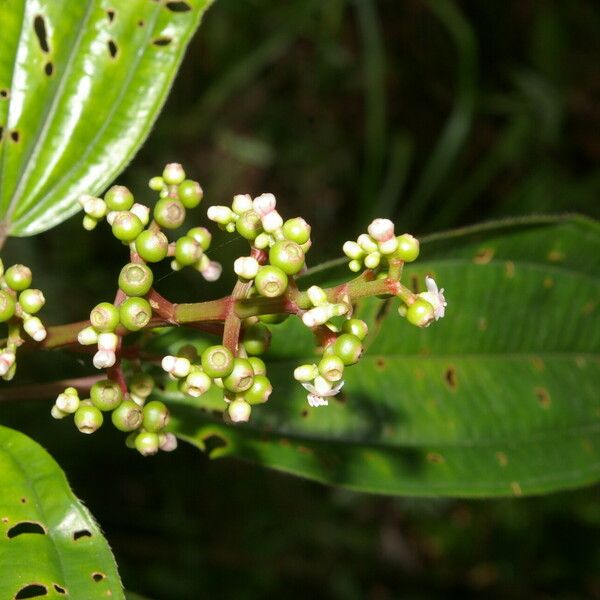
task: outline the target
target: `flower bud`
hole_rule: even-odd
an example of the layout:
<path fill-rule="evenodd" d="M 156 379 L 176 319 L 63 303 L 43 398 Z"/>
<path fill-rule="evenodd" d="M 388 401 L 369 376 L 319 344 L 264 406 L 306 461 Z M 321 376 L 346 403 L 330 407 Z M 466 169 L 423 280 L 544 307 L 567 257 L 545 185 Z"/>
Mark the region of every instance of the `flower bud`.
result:
<path fill-rule="evenodd" d="M 225 206 L 212 206 L 208 208 L 207 215 L 209 219 L 213 221 L 222 225 L 226 225 L 230 222 L 233 221 L 235 217 L 233 211 L 229 207 Z"/>
<path fill-rule="evenodd" d="M 222 273 L 222 267 L 220 263 L 216 261 L 209 261 L 207 265 L 201 269 L 201 273 L 203 277 L 206 281 L 211 282 L 215 281 L 219 279 Z"/>
<path fill-rule="evenodd" d="M 116 334 L 112 333 L 100 333 L 98 336 L 98 349 L 103 350 L 115 352 L 118 346 L 119 338 Z"/>
<path fill-rule="evenodd" d="M 265 232 L 270 233 L 274 232 L 282 227 L 283 223 L 283 220 L 280 214 L 275 210 L 274 210 L 261 217 L 262 226 Z"/>
<path fill-rule="evenodd" d="M 394 254 L 398 248 L 398 243 L 397 238 L 392 236 L 392 237 L 385 241 L 378 244 L 379 250 L 382 254 L 386 255 L 386 256 Z"/>
<path fill-rule="evenodd" d="M 276 205 L 276 200 L 275 196 L 271 193 L 264 193 L 254 199 L 253 204 L 254 209 L 261 218 L 274 210 Z"/>
<path fill-rule="evenodd" d="M 374 269 L 378 267 L 380 263 L 381 259 L 381 254 L 378 252 L 372 252 L 365 257 L 364 262 L 365 266 L 370 269 Z"/>
<path fill-rule="evenodd" d="M 313 364 L 305 364 L 298 367 L 294 370 L 294 379 L 300 382 L 308 382 L 314 380 L 314 378 L 318 376 L 318 370 L 317 365 Z"/>
<path fill-rule="evenodd" d="M 273 243 L 273 239 L 269 234 L 265 233 L 260 233 L 256 238 L 254 242 L 254 246 L 259 249 L 265 249 L 269 247 Z"/>
<path fill-rule="evenodd" d="M 331 382 L 326 379 L 322 376 L 318 375 L 314 380 L 314 387 L 316 391 L 319 396 L 325 396 L 331 391 L 333 386 Z"/>
<path fill-rule="evenodd" d="M 362 268 L 362 263 L 358 260 L 351 260 L 348 265 L 350 270 L 353 272 L 359 272 Z"/>
<path fill-rule="evenodd" d="M 141 222 L 145 227 L 147 225 L 150 219 L 150 209 L 146 206 L 138 203 L 134 203 L 130 210 L 131 213 L 138 217 Z"/>
<path fill-rule="evenodd" d="M 253 202 L 251 196 L 248 194 L 239 194 L 234 196 L 232 204 L 232 210 L 239 215 L 241 215 L 244 213 L 253 209 Z"/>
<path fill-rule="evenodd" d="M 116 359 L 116 355 L 114 351 L 106 350 L 100 350 L 96 352 L 93 358 L 93 365 L 98 369 L 106 369 L 111 367 L 115 365 Z"/>
<path fill-rule="evenodd" d="M 67 413 L 66 413 L 62 411 L 55 405 L 53 405 L 50 412 L 51 412 L 51 416 L 55 419 L 59 420 L 62 419 L 67 416 Z"/>
<path fill-rule="evenodd" d="M 88 195 L 82 195 L 78 201 L 87 215 L 96 220 L 102 219 L 106 214 L 108 209 L 106 203 L 102 199 Z"/>
<path fill-rule="evenodd" d="M 327 295 L 323 289 L 315 285 L 313 285 L 307 290 L 307 294 L 312 304 L 316 307 L 327 303 L 328 301 Z"/>
<path fill-rule="evenodd" d="M 180 378 L 187 377 L 190 372 L 191 366 L 189 359 L 182 357 L 167 355 L 162 360 L 161 365 L 164 371 L 176 378 Z"/>
<path fill-rule="evenodd" d="M 162 177 L 155 176 L 150 179 L 148 183 L 150 189 L 154 190 L 155 191 L 161 191 L 164 187 L 164 181 Z"/>
<path fill-rule="evenodd" d="M 77 391 L 73 388 L 67 388 L 64 392 L 58 395 L 55 402 L 56 407 L 62 412 L 66 414 L 72 414 L 76 412 L 80 405 L 80 400 Z"/>
<path fill-rule="evenodd" d="M 357 242 L 361 249 L 366 253 L 370 253 L 378 251 L 378 247 L 376 242 L 367 234 L 362 234 L 357 238 Z"/>
<path fill-rule="evenodd" d="M 84 215 L 84 217 L 82 221 L 82 224 L 83 228 L 87 231 L 91 231 L 97 227 L 98 221 L 92 217 L 88 215 Z"/>
<path fill-rule="evenodd" d="M 247 257 L 241 257 L 237 258 L 234 262 L 234 270 L 238 277 L 249 280 L 254 278 L 258 272 L 260 265 L 254 257 L 249 256 Z"/>
<path fill-rule="evenodd" d="M 354 259 L 360 259 L 364 256 L 365 252 L 358 243 L 351 241 L 346 241 L 343 246 L 343 251 L 345 255 L 349 258 Z"/>
<path fill-rule="evenodd" d="M 377 218 L 368 226 L 368 234 L 376 241 L 380 243 L 387 241 L 394 236 L 394 223 L 389 219 Z"/>
<path fill-rule="evenodd" d="M 9 372 L 10 368 L 14 365 L 16 358 L 15 352 L 11 350 L 5 349 L 0 352 L 0 376 L 5 376 Z"/>
<path fill-rule="evenodd" d="M 245 422 L 249 421 L 250 415 L 252 410 L 250 405 L 246 401 L 241 398 L 237 398 L 229 404 L 228 409 L 228 413 L 230 418 L 232 422 L 236 423 L 241 422 Z"/>
<path fill-rule="evenodd" d="M 78 333 L 77 339 L 79 344 L 84 345 L 92 345 L 98 343 L 98 333 L 94 327 L 90 326 L 85 328 Z"/>
<path fill-rule="evenodd" d="M 34 341 L 39 342 L 43 341 L 46 338 L 47 334 L 46 330 L 42 323 L 38 317 L 29 317 L 24 320 L 23 327 L 24 329 Z"/>
<path fill-rule="evenodd" d="M 168 452 L 174 451 L 177 447 L 178 443 L 176 436 L 172 433 L 159 433 L 159 446 L 160 450 Z"/>

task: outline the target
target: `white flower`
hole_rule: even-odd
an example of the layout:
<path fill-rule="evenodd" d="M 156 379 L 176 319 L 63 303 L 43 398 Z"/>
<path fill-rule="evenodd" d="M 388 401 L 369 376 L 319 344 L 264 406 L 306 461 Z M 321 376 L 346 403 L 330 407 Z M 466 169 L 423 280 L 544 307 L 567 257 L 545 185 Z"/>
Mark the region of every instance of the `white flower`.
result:
<path fill-rule="evenodd" d="M 436 320 L 444 317 L 447 304 L 444 295 L 444 288 L 438 291 L 438 286 L 433 278 L 429 276 L 426 276 L 425 280 L 427 291 L 420 294 L 418 296 L 429 302 L 434 307 L 434 316 Z"/>
<path fill-rule="evenodd" d="M 130 212 L 137 216 L 139 218 L 143 225 L 147 225 L 149 221 L 150 210 L 147 206 L 137 203 L 136 203 L 131 207 Z"/>
<path fill-rule="evenodd" d="M 302 385 L 309 393 L 307 396 L 307 401 L 311 407 L 327 406 L 328 402 L 327 398 L 334 396 L 340 391 L 344 384 L 343 380 L 335 386 L 327 390 L 321 389 L 317 390 L 315 386 L 309 383 L 302 383 Z"/>

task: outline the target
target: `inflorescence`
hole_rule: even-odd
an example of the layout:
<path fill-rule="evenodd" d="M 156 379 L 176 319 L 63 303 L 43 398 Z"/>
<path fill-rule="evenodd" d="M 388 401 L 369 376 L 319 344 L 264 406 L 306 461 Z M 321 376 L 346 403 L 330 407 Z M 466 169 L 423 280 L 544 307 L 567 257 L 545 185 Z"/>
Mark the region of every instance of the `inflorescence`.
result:
<path fill-rule="evenodd" d="M 446 301 L 432 277 L 426 277 L 426 291 L 417 295 L 401 284 L 402 267 L 419 256 L 419 241 L 407 233 L 396 236 L 391 220 L 375 219 L 355 241 L 347 241 L 343 247 L 350 271 L 361 274 L 347 284 L 327 289 L 314 285 L 300 292 L 295 279 L 306 270 L 306 256 L 312 244 L 310 225 L 300 217 L 284 220 L 277 210 L 274 194 L 236 195 L 230 206 L 210 206 L 207 216 L 224 231 L 237 234 L 249 242 L 249 253 L 234 260 L 233 269 L 239 280 L 230 296 L 219 301 L 182 305 L 172 304 L 155 291 L 152 265 L 168 258 L 174 272 L 190 266 L 210 282 L 221 276 L 221 265 L 208 257 L 212 236 L 206 228 L 196 226 L 171 242 L 164 231 L 179 229 L 186 219 L 186 210 L 196 208 L 204 197 L 199 183 L 187 179 L 181 164 L 167 164 L 161 177 L 152 177 L 148 186 L 160 196 L 153 209 L 135 200 L 132 193 L 124 186 L 113 186 L 103 197 L 81 196 L 84 229 L 91 230 L 105 219 L 116 238 L 129 247 L 130 259 L 120 272 L 115 300 L 98 303 L 91 311 L 88 325 L 78 332 L 77 343 L 95 347 L 92 363 L 107 376 L 93 384 L 88 398 L 80 399 L 78 391 L 70 386 L 59 395 L 51 412 L 56 419 L 72 414 L 77 428 L 84 433 L 93 433 L 102 425 L 106 411 L 117 429 L 130 433 L 126 443 L 145 455 L 176 448 L 176 438 L 166 430 L 170 413 L 163 402 L 151 399 L 158 373 L 152 373 L 152 361 L 143 367 L 139 356 L 130 361 L 121 342 L 130 333 L 161 326 L 189 324 L 195 326 L 221 324 L 222 342 L 199 351 L 192 345 L 185 346 L 176 354 L 157 358 L 165 374 L 177 383 L 180 392 L 195 400 L 214 388 L 220 389 L 226 402 L 225 419 L 233 423 L 248 421 L 254 406 L 268 401 L 273 389 L 261 356 L 269 347 L 272 326 L 295 314 L 314 334 L 321 355 L 320 360 L 298 366 L 292 375 L 306 389 L 309 406 L 322 407 L 343 388 L 345 369 L 359 361 L 368 331 L 367 323 L 353 316 L 354 304 L 359 297 L 395 294 L 401 301 L 398 312 L 412 324 L 423 328 L 444 316 Z M 0 373 L 6 380 L 14 375 L 16 347 L 21 343 L 20 326 L 37 342 L 46 338 L 46 330 L 35 315 L 44 304 L 42 292 L 31 288 L 31 271 L 22 265 L 15 265 L 0 276 L 0 320 L 9 322 L 8 345 L 0 351 Z"/>

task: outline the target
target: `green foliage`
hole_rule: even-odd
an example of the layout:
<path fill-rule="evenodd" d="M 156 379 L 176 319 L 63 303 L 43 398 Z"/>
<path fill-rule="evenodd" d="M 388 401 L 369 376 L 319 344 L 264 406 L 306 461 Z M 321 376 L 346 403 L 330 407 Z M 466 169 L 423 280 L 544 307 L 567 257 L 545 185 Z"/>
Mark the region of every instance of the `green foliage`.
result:
<path fill-rule="evenodd" d="M 80 209 L 75 200 L 83 193 L 98 194 L 128 163 L 147 135 L 165 99 L 186 47 L 211 0 L 200 0 L 172 3 L 130 0 L 112 5 L 103 0 L 38 2 L 31 0 L 8 0 L 0 3 L 2 34 L 0 39 L 0 227 L 3 233 L 17 236 L 30 235 L 57 225 Z"/>
<path fill-rule="evenodd" d="M 55 462 L 40 446 L 24 435 L 0 425 L 0 574 L 0 594 L 1 598 L 32 597 L 34 592 L 48 598 L 84 598 L 88 600 L 110 597 L 116 599 L 124 598 L 121 583 L 111 550 L 90 513 L 71 492 L 63 472 Z"/>
<path fill-rule="evenodd" d="M 600 328 L 597 305 L 599 287 L 600 229 L 596 222 L 576 217 L 558 219 L 542 218 L 496 223 L 431 237 L 423 246 L 422 263 L 405 268 L 409 281 L 422 288 L 424 276 L 430 272 L 447 286 L 448 317 L 425 331 L 410 328 L 396 313 L 396 302 L 363 301 L 355 314 L 369 323 L 372 332 L 360 368 L 348 370 L 342 402 L 333 401 L 327 408 L 308 410 L 303 389 L 289 380 L 295 365 L 309 361 L 310 334 L 293 318 L 274 331 L 269 371 L 275 392 L 267 405 L 254 411 L 250 426 L 228 427 L 195 410 L 173 405 L 173 430 L 202 449 L 206 440 L 216 435 L 221 441 L 212 456 L 236 456 L 316 480 L 361 490 L 387 494 L 481 496 L 516 495 L 545 492 L 598 482 L 600 441 L 597 424 L 600 413 L 598 355 Z M 335 263 L 308 273 L 309 283 L 336 281 L 342 267 Z"/>

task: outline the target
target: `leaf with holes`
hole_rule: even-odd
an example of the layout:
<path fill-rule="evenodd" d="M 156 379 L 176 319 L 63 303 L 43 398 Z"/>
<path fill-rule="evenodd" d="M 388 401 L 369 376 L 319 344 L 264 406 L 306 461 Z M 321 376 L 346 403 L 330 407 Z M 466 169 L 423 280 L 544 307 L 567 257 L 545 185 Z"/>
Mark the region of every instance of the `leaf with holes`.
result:
<path fill-rule="evenodd" d="M 0 162 L 0 237 L 32 235 L 62 222 L 79 209 L 76 200 L 81 193 L 99 194 L 128 163 L 147 135 L 164 101 L 188 43 L 211 0 L 129 0 L 123 3 L 104 0 L 55 0 L 51 2 L 36 0 L 3 0 L 0 4 Z"/>
<path fill-rule="evenodd" d="M 310 333 L 294 318 L 274 328 L 269 370 L 275 390 L 267 405 L 255 407 L 248 426 L 228 426 L 174 394 L 168 394 L 174 414 L 173 429 L 183 438 L 203 448 L 206 441 L 216 447 L 212 456 L 236 456 L 319 481 L 377 493 L 421 495 L 486 496 L 532 494 L 583 485 L 600 480 L 600 315 L 600 225 L 589 220 L 577 217 L 495 223 L 431 237 L 423 243 L 420 261 L 406 268 L 405 280 L 422 291 L 425 274 L 431 273 L 446 290 L 447 316 L 424 331 L 413 327 L 397 315 L 398 300 L 360 302 L 356 312 L 369 323 L 371 331 L 361 363 L 346 370 L 343 393 L 327 407 L 312 409 L 307 404 L 304 391 L 291 377 L 295 365 L 312 360 Z M 338 281 L 343 264 L 338 262 L 314 270 L 300 282 L 303 289 L 309 283 Z"/>
<path fill-rule="evenodd" d="M 91 515 L 72 493 L 62 470 L 45 450 L 25 435 L 0 425 L 0 599 L 39 597 L 54 598 L 79 598 L 89 600 L 110 597 L 114 599 L 125 598 L 111 550 Z"/>

